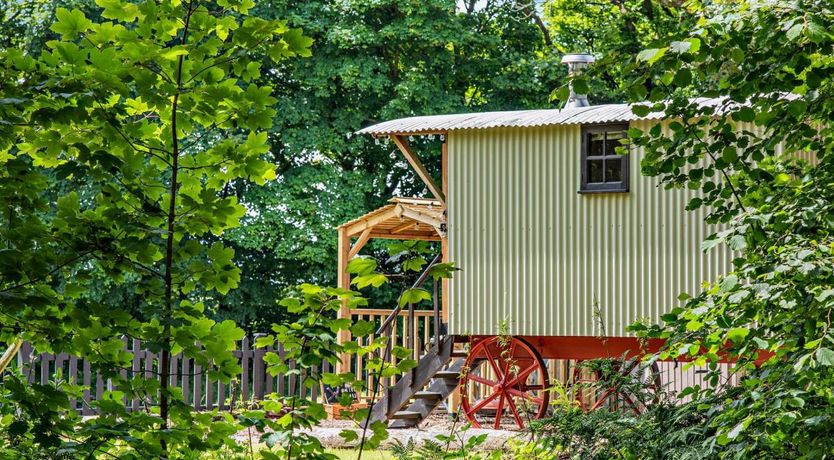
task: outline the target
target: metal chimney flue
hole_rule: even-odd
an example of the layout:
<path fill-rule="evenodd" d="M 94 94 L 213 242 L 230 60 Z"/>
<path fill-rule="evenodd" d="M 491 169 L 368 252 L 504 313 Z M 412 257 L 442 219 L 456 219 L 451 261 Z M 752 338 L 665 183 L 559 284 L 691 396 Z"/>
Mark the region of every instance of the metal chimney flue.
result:
<path fill-rule="evenodd" d="M 589 65 L 595 61 L 595 58 L 589 54 L 565 54 L 560 62 L 567 65 L 569 69 L 569 75 L 574 76 L 582 72 Z M 587 107 L 591 105 L 586 94 L 576 94 L 573 86 L 571 83 L 569 98 L 565 105 L 565 108 Z"/>

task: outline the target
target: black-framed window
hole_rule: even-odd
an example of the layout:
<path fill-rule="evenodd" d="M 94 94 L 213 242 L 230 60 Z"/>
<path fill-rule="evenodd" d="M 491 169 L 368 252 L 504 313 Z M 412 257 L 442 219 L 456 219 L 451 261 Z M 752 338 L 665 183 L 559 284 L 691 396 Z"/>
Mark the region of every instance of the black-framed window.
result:
<path fill-rule="evenodd" d="M 581 161 L 582 167 L 580 192 L 627 192 L 629 183 L 628 156 L 618 153 L 618 147 L 628 148 L 627 141 L 628 124 L 619 124 L 617 125 L 598 125 L 584 126 L 582 130 Z"/>

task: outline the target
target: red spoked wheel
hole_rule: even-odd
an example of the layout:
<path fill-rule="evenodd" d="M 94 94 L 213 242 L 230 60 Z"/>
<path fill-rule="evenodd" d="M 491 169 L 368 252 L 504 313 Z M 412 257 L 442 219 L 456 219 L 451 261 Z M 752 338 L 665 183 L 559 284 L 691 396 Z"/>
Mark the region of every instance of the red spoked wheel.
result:
<path fill-rule="evenodd" d="M 611 411 L 621 411 L 632 412 L 636 415 L 642 413 L 647 406 L 657 401 L 659 397 L 661 388 L 661 377 L 657 363 L 648 364 L 635 359 L 623 359 L 604 360 L 600 359 L 586 362 L 577 362 L 573 369 L 573 381 L 575 400 L 585 412 L 603 409 Z"/>
<path fill-rule="evenodd" d="M 525 341 L 519 338 L 490 337 L 474 344 L 469 352 L 461 380 L 461 406 L 465 415 L 474 427 L 490 426 L 495 429 L 506 428 L 523 428 L 528 421 L 544 417 L 548 409 L 549 395 L 549 378 L 546 366 L 538 351 Z"/>

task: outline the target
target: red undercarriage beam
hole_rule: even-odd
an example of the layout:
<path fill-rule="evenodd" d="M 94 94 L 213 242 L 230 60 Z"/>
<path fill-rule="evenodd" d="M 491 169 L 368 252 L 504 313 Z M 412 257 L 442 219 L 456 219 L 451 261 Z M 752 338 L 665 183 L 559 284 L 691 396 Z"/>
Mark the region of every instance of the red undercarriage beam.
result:
<path fill-rule="evenodd" d="M 534 346 L 544 359 L 569 359 L 582 360 L 606 358 L 628 358 L 639 357 L 659 351 L 663 345 L 665 341 L 660 339 L 641 340 L 631 337 L 616 337 L 604 338 L 581 336 L 519 336 Z M 771 357 L 773 353 L 761 350 L 756 364 L 760 364 Z M 491 336 L 472 336 L 470 340 L 474 343 Z M 693 358 L 678 358 L 677 361 L 691 361 Z M 733 361 L 728 359 L 723 362 Z"/>

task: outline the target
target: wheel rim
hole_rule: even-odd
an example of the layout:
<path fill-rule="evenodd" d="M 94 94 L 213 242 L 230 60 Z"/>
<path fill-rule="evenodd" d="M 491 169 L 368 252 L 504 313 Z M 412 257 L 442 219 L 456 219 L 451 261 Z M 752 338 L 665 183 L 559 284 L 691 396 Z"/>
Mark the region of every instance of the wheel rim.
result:
<path fill-rule="evenodd" d="M 461 379 L 461 406 L 464 414 L 474 427 L 479 428 L 485 426 L 496 429 L 513 427 L 522 428 L 531 420 L 543 417 L 547 413 L 549 398 L 549 379 L 546 366 L 539 353 L 524 340 L 513 337 L 506 339 L 491 337 L 480 341 L 473 345 L 468 355 L 465 366 L 466 371 Z"/>
<path fill-rule="evenodd" d="M 634 359 L 616 360 L 612 363 L 613 373 L 618 374 L 626 379 L 602 375 L 601 371 L 597 370 L 591 371 L 582 368 L 581 361 L 577 362 L 573 369 L 574 398 L 582 409 L 587 412 L 595 410 L 606 409 L 612 411 L 623 411 L 638 414 L 642 413 L 648 405 L 653 403 L 658 399 L 661 386 L 661 379 L 659 369 L 656 363 L 646 364 Z M 606 386 L 599 383 L 611 379 L 618 381 L 629 381 L 641 387 L 639 391 L 627 385 L 618 385 Z"/>

